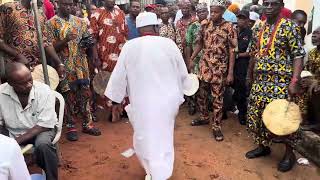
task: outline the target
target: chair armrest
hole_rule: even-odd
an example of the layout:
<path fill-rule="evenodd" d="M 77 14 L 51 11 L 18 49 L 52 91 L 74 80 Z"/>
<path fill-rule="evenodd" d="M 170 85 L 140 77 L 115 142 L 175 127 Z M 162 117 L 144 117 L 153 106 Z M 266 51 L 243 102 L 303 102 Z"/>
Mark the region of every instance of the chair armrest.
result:
<path fill-rule="evenodd" d="M 21 150 L 22 154 L 24 154 L 32 150 L 33 146 L 32 144 L 28 144 L 25 146 L 21 146 Z"/>

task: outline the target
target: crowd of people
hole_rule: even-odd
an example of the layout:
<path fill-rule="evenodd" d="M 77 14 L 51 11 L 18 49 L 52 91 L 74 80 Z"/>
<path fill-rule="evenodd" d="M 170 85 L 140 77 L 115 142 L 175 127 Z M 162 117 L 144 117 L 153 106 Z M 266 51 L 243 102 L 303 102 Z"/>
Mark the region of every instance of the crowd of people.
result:
<path fill-rule="evenodd" d="M 40 30 L 42 34 L 43 44 L 48 64 L 55 68 L 61 79 L 57 91 L 62 94 L 66 102 L 64 119 L 66 130 L 66 138 L 70 141 L 78 141 L 77 119 L 81 121 L 81 132 L 98 137 L 102 132 L 93 124 L 96 120 L 95 113 L 99 107 L 112 112 L 111 122 L 119 121 L 126 115 L 125 108 L 134 129 L 138 128 L 134 135 L 136 153 L 147 172 L 154 179 L 164 180 L 171 176 L 173 168 L 173 123 L 183 96 L 177 91 L 183 82 L 177 79 L 185 78 L 188 72 L 198 75 L 199 89 L 195 95 L 185 98 L 189 114 L 193 116 L 198 112 L 199 116 L 190 122 L 191 126 L 210 125 L 210 131 L 217 142 L 223 141 L 223 119 L 227 119 L 227 111 L 237 111 L 239 123 L 246 126 L 258 147 L 246 153 L 246 158 L 251 159 L 269 155 L 274 136 L 263 124 L 262 114 L 266 106 L 275 99 L 289 99 L 300 105 L 305 129 L 319 129 L 320 115 L 320 26 L 312 32 L 313 49 L 305 48 L 307 13 L 302 10 L 291 11 L 285 7 L 283 0 L 263 0 L 261 5 L 258 0 L 254 0 L 242 8 L 228 0 L 211 0 L 210 4 L 200 3 L 196 0 L 182 0 L 176 3 L 158 0 L 141 8 L 141 1 L 131 0 L 127 14 L 115 4 L 115 0 L 106 0 L 102 3 L 76 0 L 38 0 Z M 34 144 L 37 164 L 45 171 L 47 180 L 58 180 L 58 158 L 55 146 L 51 143 L 56 131 L 55 126 L 57 122 L 53 97 L 50 88 L 43 83 L 33 82 L 31 73 L 36 66 L 42 63 L 40 50 L 37 37 L 37 29 L 31 5 L 31 0 L 22 0 L 0 4 L 0 50 L 4 55 L 6 70 L 0 86 L 0 133 L 14 138 L 19 145 Z M 278 166 L 278 171 L 285 172 L 291 170 L 295 163 L 296 159 L 289 141 L 298 137 L 294 134 L 278 141 L 286 145 L 286 151 Z M 94 92 L 92 85 L 93 77 L 102 70 L 112 73 L 109 84 L 103 97 Z M 158 135 L 147 121 L 156 116 L 158 121 L 169 119 L 166 125 L 159 123 Z M 157 136 L 166 136 L 163 148 L 153 147 L 152 141 L 157 142 Z M 308 71 L 313 75 L 301 79 L 302 70 Z M 143 123 L 138 123 L 137 119 L 143 119 Z M 129 113 L 133 109 L 140 112 Z M 11 143 L 15 150 L 17 144 Z M 7 139 L 0 136 L 0 141 Z M 143 24 L 149 20 L 153 23 Z M 167 83 L 166 88 L 160 87 Z M 154 105 L 159 109 L 150 108 Z M 152 36 L 163 37 L 158 39 Z"/>

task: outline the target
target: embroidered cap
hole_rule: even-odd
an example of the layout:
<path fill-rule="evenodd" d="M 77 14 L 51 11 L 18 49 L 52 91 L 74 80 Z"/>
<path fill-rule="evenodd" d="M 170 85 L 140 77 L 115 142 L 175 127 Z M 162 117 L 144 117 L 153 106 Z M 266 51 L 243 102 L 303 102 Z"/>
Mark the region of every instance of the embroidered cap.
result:
<path fill-rule="evenodd" d="M 159 20 L 158 22 L 157 15 L 154 13 L 148 12 L 144 12 L 142 13 L 141 13 L 137 16 L 136 21 L 136 27 L 139 28 L 152 25 L 159 25 Z"/>
<path fill-rule="evenodd" d="M 226 0 L 211 0 L 210 6 L 218 6 L 226 8 L 227 2 Z"/>
<path fill-rule="evenodd" d="M 197 4 L 196 8 L 197 12 L 199 10 L 206 9 L 207 11 L 208 7 L 206 3 L 200 3 L 198 4 Z"/>

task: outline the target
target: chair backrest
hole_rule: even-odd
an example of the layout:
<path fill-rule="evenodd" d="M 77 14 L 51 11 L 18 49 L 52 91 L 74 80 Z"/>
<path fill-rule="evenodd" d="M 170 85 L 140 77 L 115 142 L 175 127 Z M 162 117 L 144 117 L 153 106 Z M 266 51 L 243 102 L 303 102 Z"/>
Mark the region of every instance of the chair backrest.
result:
<path fill-rule="evenodd" d="M 55 137 L 53 141 L 51 142 L 54 144 L 56 144 L 59 140 L 61 136 L 63 122 L 64 112 L 65 105 L 65 101 L 62 95 L 59 93 L 55 91 L 52 91 L 53 94 L 59 102 L 59 106 L 58 119 L 58 123 L 57 132 Z"/>

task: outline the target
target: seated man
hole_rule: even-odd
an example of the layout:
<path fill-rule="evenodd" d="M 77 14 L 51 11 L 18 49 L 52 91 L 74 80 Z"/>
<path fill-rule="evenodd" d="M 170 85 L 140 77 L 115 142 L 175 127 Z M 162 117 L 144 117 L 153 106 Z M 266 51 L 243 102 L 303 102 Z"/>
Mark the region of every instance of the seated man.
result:
<path fill-rule="evenodd" d="M 42 83 L 33 81 L 31 73 L 27 67 L 20 63 L 11 63 L 6 65 L 6 77 L 9 83 L 0 84 L 0 132 L 2 135 L 5 130 L 9 133 L 8 135 L 16 140 L 19 145 L 34 144 L 35 150 L 36 161 L 39 167 L 45 170 L 47 180 L 58 180 L 58 159 L 55 147 L 52 143 L 52 141 L 56 134 L 55 127 L 57 123 L 57 116 L 55 112 L 55 98 L 51 93 L 50 87 Z"/>
<path fill-rule="evenodd" d="M 305 78 L 302 79 L 302 86 L 305 91 L 302 98 L 303 98 L 302 104 L 303 112 L 305 123 L 307 126 L 304 128 L 311 129 L 320 130 L 320 110 L 319 112 L 320 104 L 320 49 L 320 27 L 319 27 L 314 30 L 314 31 L 312 35 L 312 44 L 316 47 L 310 51 L 308 56 L 308 60 L 305 65 L 305 69 L 313 74 L 313 77 L 309 77 Z"/>

